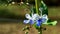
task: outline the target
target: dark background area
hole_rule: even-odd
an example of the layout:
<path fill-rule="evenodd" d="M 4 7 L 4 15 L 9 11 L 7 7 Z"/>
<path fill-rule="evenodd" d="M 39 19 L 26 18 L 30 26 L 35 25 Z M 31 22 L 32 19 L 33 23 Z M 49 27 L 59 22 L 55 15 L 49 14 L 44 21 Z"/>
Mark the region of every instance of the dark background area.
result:
<path fill-rule="evenodd" d="M 49 6 L 60 6 L 60 0 L 42 0 Z M 0 3 L 8 3 L 8 1 L 11 3 L 12 1 L 13 3 L 13 1 L 18 3 L 22 1 L 20 0 L 4 0 L 0 0 Z M 35 0 L 28 0 L 29 3 L 34 4 Z M 27 0 L 22 0 L 23 2 L 27 2 Z"/>
<path fill-rule="evenodd" d="M 3 18 L 18 19 L 24 19 L 24 15 L 30 11 L 29 8 L 29 7 L 26 6 L 28 5 L 24 5 L 22 6 L 23 5 L 18 5 L 19 2 L 20 4 L 21 0 L 4 0 L 0 0 L 0 17 Z M 49 12 L 48 10 L 48 12 L 50 16 L 55 16 L 55 17 L 58 16 L 59 18 L 60 14 L 59 12 L 60 8 L 59 9 L 60 5 L 60 0 L 43 0 L 48 7 Z M 34 5 L 35 4 L 35 0 L 28 0 L 29 3 Z M 26 0 L 22 0 L 25 4 L 26 3 L 28 2 Z M 10 3 L 15 2 L 15 4 L 13 5 Z M 8 5 L 11 4 L 10 6 Z M 58 15 L 53 15 L 56 14 Z M 39 1 L 40 1 L 41 0 L 39 0 Z M 6 5 L 8 6 L 5 6 Z M 22 9 L 22 7 L 23 7 L 23 8 Z M 50 9 L 50 7 L 51 7 L 51 8 Z M 58 12 L 57 13 L 57 11 L 58 11 Z M 52 15 L 51 14 L 52 12 Z"/>

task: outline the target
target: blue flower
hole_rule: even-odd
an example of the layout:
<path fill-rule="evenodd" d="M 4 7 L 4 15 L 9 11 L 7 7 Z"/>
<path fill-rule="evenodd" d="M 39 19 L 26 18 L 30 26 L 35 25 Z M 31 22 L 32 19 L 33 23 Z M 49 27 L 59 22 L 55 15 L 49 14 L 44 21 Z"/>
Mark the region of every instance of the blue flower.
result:
<path fill-rule="evenodd" d="M 24 20 L 25 25 L 26 24 L 29 23 L 30 24 L 34 24 L 36 19 L 39 19 L 37 17 L 39 16 L 36 14 L 32 14 L 32 16 L 31 16 L 28 14 L 27 14 L 25 15 L 28 20 Z"/>
<path fill-rule="evenodd" d="M 36 23 L 37 26 L 39 26 L 46 23 L 48 19 L 47 15 L 45 14 L 42 16 L 37 15 L 39 14 L 32 14 L 32 16 L 31 16 L 28 14 L 25 15 L 28 20 L 24 20 L 24 23 L 27 24 L 27 23 L 32 24 Z"/>
<path fill-rule="evenodd" d="M 42 24 L 47 22 L 48 20 L 48 18 L 46 14 L 45 13 L 42 17 L 40 16 L 41 17 L 37 20 L 36 21 L 36 25 L 39 26 Z"/>
<path fill-rule="evenodd" d="M 40 19 L 36 21 L 36 25 L 39 26 L 42 24 L 42 19 Z"/>

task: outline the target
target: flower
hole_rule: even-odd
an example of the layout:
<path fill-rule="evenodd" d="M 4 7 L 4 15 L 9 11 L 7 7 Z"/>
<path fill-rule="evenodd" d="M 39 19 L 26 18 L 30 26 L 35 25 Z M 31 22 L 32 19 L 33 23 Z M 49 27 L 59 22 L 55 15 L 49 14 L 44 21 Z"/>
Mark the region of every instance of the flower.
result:
<path fill-rule="evenodd" d="M 24 23 L 27 24 L 27 23 L 34 24 L 35 22 L 38 18 L 37 19 L 38 15 L 39 14 L 32 14 L 32 16 L 31 16 L 28 14 L 25 15 L 28 20 L 24 20 Z"/>
<path fill-rule="evenodd" d="M 48 20 L 48 18 L 46 14 L 45 13 L 42 17 L 40 16 L 41 17 L 37 20 L 36 21 L 36 25 L 39 26 L 42 24 L 47 22 Z"/>
<path fill-rule="evenodd" d="M 39 26 L 42 24 L 42 19 L 38 19 L 36 22 L 36 25 Z"/>
<path fill-rule="evenodd" d="M 29 20 L 24 20 L 24 23 L 27 24 L 27 23 L 32 24 L 36 23 L 37 26 L 41 26 L 39 25 L 46 23 L 48 20 L 48 18 L 46 14 L 42 15 L 44 16 L 40 16 L 37 14 L 32 14 L 32 16 L 31 16 L 28 14 L 25 15 L 25 17 Z"/>

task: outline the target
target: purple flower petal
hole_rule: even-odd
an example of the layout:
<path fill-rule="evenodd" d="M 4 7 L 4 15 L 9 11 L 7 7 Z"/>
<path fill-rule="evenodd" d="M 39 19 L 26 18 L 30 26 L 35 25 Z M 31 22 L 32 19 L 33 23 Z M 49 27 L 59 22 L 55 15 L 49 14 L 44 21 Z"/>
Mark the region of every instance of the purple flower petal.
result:
<path fill-rule="evenodd" d="M 28 19 L 31 19 L 31 16 L 28 14 L 27 14 L 24 16 Z"/>
<path fill-rule="evenodd" d="M 30 24 L 34 24 L 34 21 L 32 20 L 30 20 Z"/>
<path fill-rule="evenodd" d="M 41 19 L 37 20 L 37 21 L 36 25 L 39 26 L 42 24 L 42 20 Z"/>
<path fill-rule="evenodd" d="M 42 18 L 42 23 L 46 22 L 46 19 Z"/>
<path fill-rule="evenodd" d="M 28 24 L 30 20 L 24 20 L 23 23 L 27 24 L 27 22 Z"/>

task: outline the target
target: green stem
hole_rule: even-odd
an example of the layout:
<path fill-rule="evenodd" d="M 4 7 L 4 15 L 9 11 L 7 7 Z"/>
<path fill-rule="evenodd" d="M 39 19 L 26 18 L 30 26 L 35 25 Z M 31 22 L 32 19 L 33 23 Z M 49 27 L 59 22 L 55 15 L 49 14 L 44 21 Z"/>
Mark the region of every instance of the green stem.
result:
<path fill-rule="evenodd" d="M 38 34 L 42 34 L 42 24 L 38 30 Z"/>
<path fill-rule="evenodd" d="M 42 24 L 40 27 L 40 34 L 42 34 Z"/>
<path fill-rule="evenodd" d="M 38 1 L 38 0 L 35 0 L 36 12 L 38 15 L 39 9 L 38 6 L 39 8 Z M 40 34 L 42 34 L 42 27 L 41 29 L 42 25 L 41 24 L 40 29 Z"/>
<path fill-rule="evenodd" d="M 39 11 L 38 6 L 38 0 L 35 0 L 36 12 L 38 15 L 38 9 Z"/>

